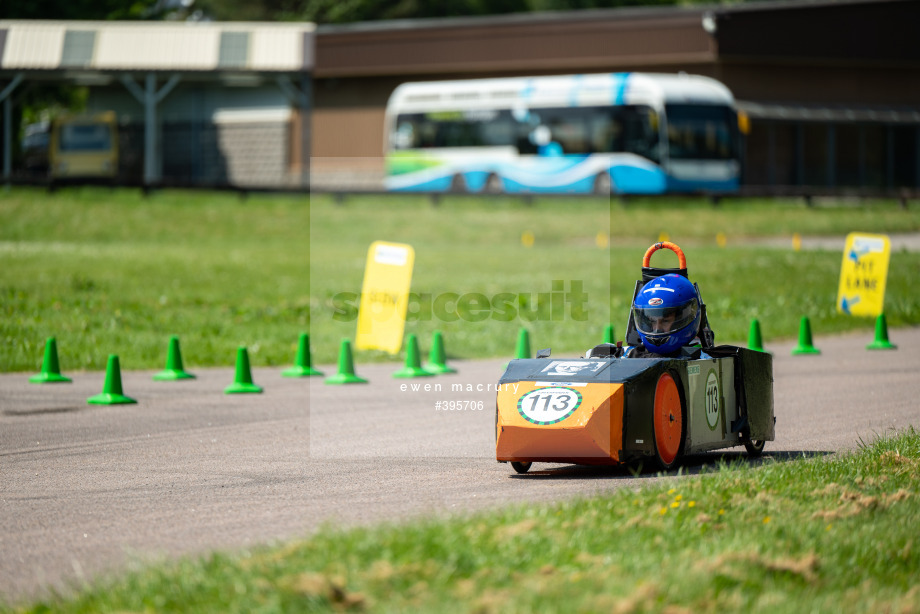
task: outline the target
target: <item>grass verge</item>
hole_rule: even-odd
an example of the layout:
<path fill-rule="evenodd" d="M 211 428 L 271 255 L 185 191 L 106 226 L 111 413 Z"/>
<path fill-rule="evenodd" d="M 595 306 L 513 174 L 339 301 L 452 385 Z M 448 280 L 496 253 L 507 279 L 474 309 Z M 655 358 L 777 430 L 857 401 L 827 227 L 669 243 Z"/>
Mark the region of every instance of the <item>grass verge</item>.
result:
<path fill-rule="evenodd" d="M 605 324 L 614 323 L 622 336 L 643 252 L 663 231 L 686 249 L 692 278 L 700 284 L 719 342 L 745 342 L 751 318 L 760 318 L 766 341 L 796 336 L 800 316 L 809 315 L 816 336 L 862 327 L 870 339 L 873 322 L 836 314 L 835 301 L 842 254 L 836 251 L 792 251 L 791 234 L 842 236 L 848 232 L 915 232 L 920 230 L 920 209 L 903 209 L 893 202 L 849 203 L 832 201 L 812 208 L 795 201 L 724 200 L 716 207 L 696 199 L 539 199 L 444 197 L 436 207 L 425 197 L 396 195 L 350 197 L 340 204 L 330 196 L 252 195 L 245 199 L 226 193 L 163 191 L 144 197 L 139 191 L 80 188 L 49 192 L 15 187 L 0 199 L 0 372 L 38 370 L 46 337 L 57 336 L 62 370 L 104 369 L 109 353 L 119 354 L 124 369 L 162 368 L 169 334 L 179 334 L 187 366 L 232 366 L 237 346 L 247 345 L 254 366 L 290 364 L 294 358 L 298 333 L 310 331 L 315 362 L 335 363 L 340 339 L 355 336 L 354 319 L 335 320 L 337 295 L 360 292 L 368 246 L 377 239 L 410 243 L 417 250 L 412 290 L 421 297 L 480 296 L 491 301 L 484 313 L 445 319 L 421 303 L 415 304 L 405 332 L 418 334 L 424 352 L 433 330 L 444 330 L 448 353 L 455 358 L 511 357 L 520 326 L 530 329 L 534 348 L 552 347 L 555 355 L 579 354 L 601 340 Z M 894 253 L 889 272 L 886 308 L 889 326 L 920 323 L 920 299 L 911 286 L 920 274 L 920 253 Z M 567 291 L 578 281 L 589 298 L 587 319 L 577 321 L 568 310 L 553 311 L 554 281 Z M 514 297 L 510 309 L 500 314 L 492 304 L 502 295 Z M 360 352 L 355 360 L 394 360 L 389 355 Z M 757 241 L 777 237 L 785 247 L 763 247 Z M 667 255 L 655 256 L 655 266 L 673 266 Z M 534 234 L 533 247 L 521 245 L 525 231 Z M 716 246 L 716 233 L 726 234 L 728 247 Z M 598 234 L 610 242 L 607 248 L 597 247 Z"/>
<path fill-rule="evenodd" d="M 309 539 L 276 547 L 169 562 L 89 586 L 73 597 L 54 598 L 21 607 L 17 612 L 282 612 L 362 610 L 378 612 L 753 612 L 916 612 L 920 606 L 920 589 L 915 582 L 920 556 L 916 527 L 920 517 L 920 432 L 913 429 L 885 435 L 849 454 L 751 466 L 743 462 L 725 465 L 703 475 L 659 482 L 638 490 L 623 488 L 610 495 L 550 505 L 528 505 L 458 518 L 432 519 L 412 524 L 344 530 L 328 529 Z"/>

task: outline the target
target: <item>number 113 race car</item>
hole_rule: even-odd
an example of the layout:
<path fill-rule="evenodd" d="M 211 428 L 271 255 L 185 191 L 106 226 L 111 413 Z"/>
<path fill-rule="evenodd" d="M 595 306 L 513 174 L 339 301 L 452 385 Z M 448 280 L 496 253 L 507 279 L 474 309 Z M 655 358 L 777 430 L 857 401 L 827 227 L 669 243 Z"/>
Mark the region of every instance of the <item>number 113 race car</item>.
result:
<path fill-rule="evenodd" d="M 496 407 L 496 455 L 498 462 L 510 462 L 517 473 L 526 473 L 534 462 L 567 463 L 595 465 L 639 464 L 652 460 L 663 470 L 671 469 L 685 455 L 743 445 L 751 456 L 761 455 L 766 441 L 774 440 L 772 355 L 735 346 L 715 346 L 698 286 L 689 282 L 685 257 L 679 246 L 665 241 L 651 245 L 643 260 L 642 279 L 636 283 L 626 334 L 627 349 L 618 344 L 601 344 L 589 350 L 584 358 L 550 360 L 548 350 L 541 350 L 535 359 L 513 359 L 500 379 Z M 651 254 L 663 247 L 677 253 L 679 269 L 659 269 L 650 267 Z"/>

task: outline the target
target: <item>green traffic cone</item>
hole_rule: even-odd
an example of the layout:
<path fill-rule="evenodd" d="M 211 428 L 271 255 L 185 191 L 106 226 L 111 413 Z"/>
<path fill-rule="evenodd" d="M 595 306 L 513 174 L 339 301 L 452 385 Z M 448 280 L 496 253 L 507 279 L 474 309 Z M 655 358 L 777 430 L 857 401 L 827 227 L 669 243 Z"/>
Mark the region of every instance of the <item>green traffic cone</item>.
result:
<path fill-rule="evenodd" d="M 759 322 L 756 318 L 751 321 L 749 332 L 748 348 L 752 350 L 763 352 L 766 350 L 763 348 L 761 331 Z"/>
<path fill-rule="evenodd" d="M 133 404 L 138 402 L 134 399 L 126 396 L 123 393 L 121 380 L 119 359 L 117 355 L 110 355 L 108 359 L 106 373 L 103 390 L 101 394 L 93 396 L 87 399 L 88 403 L 93 404 L 107 405 L 122 404 Z"/>
<path fill-rule="evenodd" d="M 612 344 L 616 344 L 615 337 L 615 330 L 613 324 L 609 324 L 605 327 L 604 336 L 604 343 Z"/>
<path fill-rule="evenodd" d="M 234 382 L 224 390 L 225 394 L 260 393 L 264 390 L 253 383 L 247 349 L 244 346 L 238 347 Z"/>
<path fill-rule="evenodd" d="M 336 374 L 325 379 L 325 383 L 334 385 L 355 383 L 367 383 L 368 380 L 360 377 L 355 374 L 353 360 L 350 343 L 349 339 L 343 339 L 340 346 L 340 351 L 338 361 L 338 370 Z"/>
<path fill-rule="evenodd" d="M 748 350 L 755 350 L 759 352 L 763 352 L 763 339 L 760 334 L 760 323 L 756 318 L 751 321 L 751 327 L 748 333 Z"/>
<path fill-rule="evenodd" d="M 170 336 L 167 358 L 165 369 L 153 376 L 153 380 L 158 381 L 171 381 L 189 379 L 195 379 L 195 375 L 188 373 L 184 371 L 178 336 Z"/>
<path fill-rule="evenodd" d="M 62 375 L 60 371 L 58 356 L 55 337 L 49 337 L 46 341 L 46 345 L 40 373 L 29 378 L 30 383 L 68 383 L 72 381 L 71 379 Z"/>
<path fill-rule="evenodd" d="M 394 378 L 408 378 L 432 376 L 435 374 L 421 367 L 420 354 L 416 335 L 410 334 L 407 339 L 407 350 L 405 366 L 401 369 L 392 374 Z"/>
<path fill-rule="evenodd" d="M 888 338 L 887 321 L 883 312 L 876 318 L 875 333 L 875 338 L 873 342 L 866 346 L 866 349 L 871 350 L 878 350 L 897 349 L 896 345 L 891 343 Z"/>
<path fill-rule="evenodd" d="M 456 369 L 451 367 L 446 364 L 446 353 L 444 347 L 443 336 L 441 331 L 434 331 L 432 339 L 432 346 L 430 351 L 429 360 L 423 367 L 428 371 L 437 374 L 443 374 L 456 373 Z"/>
<path fill-rule="evenodd" d="M 516 348 L 516 353 L 515 358 L 520 359 L 526 359 L 531 358 L 530 342 L 529 333 L 526 328 L 520 328 Z"/>
<path fill-rule="evenodd" d="M 821 354 L 820 350 L 814 347 L 812 339 L 812 334 L 809 320 L 807 316 L 802 316 L 800 323 L 800 327 L 799 331 L 798 344 L 792 351 L 792 355 L 815 354 Z"/>
<path fill-rule="evenodd" d="M 323 375 L 321 372 L 312 367 L 312 360 L 310 348 L 309 337 L 308 333 L 301 333 L 299 337 L 298 347 L 294 366 L 284 370 L 281 374 L 284 377 L 302 377 Z"/>

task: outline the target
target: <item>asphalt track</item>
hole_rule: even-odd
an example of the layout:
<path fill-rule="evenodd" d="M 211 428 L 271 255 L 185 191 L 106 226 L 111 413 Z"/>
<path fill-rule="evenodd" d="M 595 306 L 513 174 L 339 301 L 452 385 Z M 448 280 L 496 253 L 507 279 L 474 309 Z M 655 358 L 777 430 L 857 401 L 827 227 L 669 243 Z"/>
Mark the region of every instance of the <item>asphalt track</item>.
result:
<path fill-rule="evenodd" d="M 456 362 L 459 374 L 421 380 L 393 380 L 394 365 L 359 366 L 358 373 L 372 380 L 368 385 L 326 386 L 321 379 L 282 379 L 279 369 L 254 369 L 254 380 L 266 389 L 262 395 L 227 396 L 221 391 L 232 379 L 232 369 L 197 370 L 198 380 L 172 383 L 151 381 L 151 372 L 124 372 L 124 392 L 140 400 L 136 406 L 89 406 L 85 399 L 102 389 L 103 373 L 71 373 L 73 384 L 37 385 L 27 383 L 27 374 L 0 374 L 0 593 L 7 602 L 33 598 L 53 587 L 65 590 L 96 574 L 119 571 L 152 558 L 247 547 L 262 542 L 304 536 L 329 524 L 341 526 L 405 520 L 424 515 L 458 514 L 513 503 L 539 502 L 639 486 L 661 478 L 650 473 L 635 477 L 621 469 L 537 464 L 525 477 L 494 461 L 494 386 L 503 366 L 501 361 Z M 890 429 L 920 425 L 920 328 L 892 330 L 898 351 L 870 352 L 864 349 L 873 336 L 868 332 L 815 340 L 823 355 L 790 357 L 791 342 L 768 347 L 774 354 L 776 441 L 768 443 L 765 458 L 780 461 L 850 449 Z M 437 401 L 469 402 L 484 409 L 436 410 Z M 688 459 L 689 474 L 720 457 L 715 453 Z M 401 390 L 401 384 L 442 384 L 441 392 Z M 473 391 L 451 392 L 454 383 L 472 386 Z"/>

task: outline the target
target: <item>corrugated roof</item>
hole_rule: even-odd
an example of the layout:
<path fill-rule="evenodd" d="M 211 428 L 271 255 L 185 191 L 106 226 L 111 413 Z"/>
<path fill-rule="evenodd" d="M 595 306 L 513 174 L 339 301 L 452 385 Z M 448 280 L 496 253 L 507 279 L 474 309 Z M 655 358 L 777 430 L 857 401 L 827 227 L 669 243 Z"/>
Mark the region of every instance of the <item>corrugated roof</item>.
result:
<path fill-rule="evenodd" d="M 234 22 L 218 23 L 47 21 L 0 21 L 0 70 L 54 70 L 74 67 L 103 71 L 122 71 L 139 70 L 172 71 L 294 72 L 311 70 L 313 62 L 313 37 L 315 25 L 311 23 L 256 23 Z"/>

